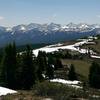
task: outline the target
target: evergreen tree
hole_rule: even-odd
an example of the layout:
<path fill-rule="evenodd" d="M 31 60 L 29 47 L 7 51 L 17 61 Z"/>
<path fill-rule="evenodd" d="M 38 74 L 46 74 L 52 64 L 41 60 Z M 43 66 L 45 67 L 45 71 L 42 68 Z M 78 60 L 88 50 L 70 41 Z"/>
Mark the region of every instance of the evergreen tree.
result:
<path fill-rule="evenodd" d="M 23 87 L 22 82 L 23 84 L 22 79 L 22 74 L 23 62 L 23 56 L 22 58 L 23 54 L 21 56 L 18 52 L 16 59 L 17 59 L 17 62 L 16 67 L 17 65 L 16 74 L 16 89 L 21 89 Z"/>
<path fill-rule="evenodd" d="M 45 73 L 44 72 L 46 68 L 47 64 L 46 57 L 46 53 L 41 51 L 39 51 L 37 59 L 38 68 L 37 71 L 37 76 L 39 81 L 42 81 L 43 79 L 43 75 L 41 75 Z"/>
<path fill-rule="evenodd" d="M 94 61 L 90 67 L 89 74 L 89 82 L 90 86 L 96 88 L 100 88 L 100 65 L 97 63 L 95 62 Z"/>
<path fill-rule="evenodd" d="M 6 46 L 3 58 L 2 63 L 2 68 L 1 77 L 1 81 L 3 82 L 3 86 L 4 85 L 7 87 L 11 88 L 15 88 L 15 83 L 16 85 L 15 81 L 15 77 L 16 67 L 16 48 L 15 43 L 11 44 L 8 44 L 10 45 Z"/>
<path fill-rule="evenodd" d="M 48 58 L 48 64 L 46 68 L 46 75 L 49 79 L 53 79 L 54 77 L 54 66 L 52 60 L 53 62 L 53 59 L 50 55 Z"/>
<path fill-rule="evenodd" d="M 77 75 L 75 71 L 75 68 L 73 64 L 71 64 L 70 69 L 68 75 L 68 79 L 72 81 L 77 80 Z"/>
<path fill-rule="evenodd" d="M 33 56 L 32 51 L 29 45 L 27 45 L 27 49 L 22 55 L 23 59 L 22 57 L 22 72 L 21 79 L 22 83 L 21 81 L 22 85 L 22 88 L 25 89 L 30 89 L 33 85 L 34 84 L 36 79 L 35 68 L 33 61 Z"/>
<path fill-rule="evenodd" d="M 62 63 L 60 59 L 56 58 L 54 62 L 55 68 L 56 71 L 58 68 L 63 68 L 63 67 Z"/>

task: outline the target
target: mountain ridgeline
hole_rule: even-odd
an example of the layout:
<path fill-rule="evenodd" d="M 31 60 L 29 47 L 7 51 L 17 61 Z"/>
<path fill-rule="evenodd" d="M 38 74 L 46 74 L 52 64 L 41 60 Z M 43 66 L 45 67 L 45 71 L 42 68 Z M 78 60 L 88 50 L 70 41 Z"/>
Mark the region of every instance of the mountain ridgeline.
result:
<path fill-rule="evenodd" d="M 13 42 L 14 40 L 17 46 L 21 45 L 30 44 L 31 44 L 50 43 L 63 42 L 61 41 L 73 40 L 87 36 L 100 34 L 100 25 L 96 24 L 89 25 L 84 23 L 77 24 L 71 23 L 70 23 L 66 25 L 62 25 L 53 23 L 47 24 L 40 24 L 32 23 L 28 25 L 24 25 L 22 24 L 17 26 L 11 27 L 13 28 L 7 27 L 0 27 L 0 47 L 2 47 L 8 44 Z"/>

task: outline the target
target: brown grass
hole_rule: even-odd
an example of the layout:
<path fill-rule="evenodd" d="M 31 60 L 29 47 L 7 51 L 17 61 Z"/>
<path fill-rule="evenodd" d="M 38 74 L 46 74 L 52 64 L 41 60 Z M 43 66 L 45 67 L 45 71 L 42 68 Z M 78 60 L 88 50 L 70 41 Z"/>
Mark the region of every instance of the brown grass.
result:
<path fill-rule="evenodd" d="M 62 64 L 65 65 L 69 65 L 74 64 L 75 68 L 77 73 L 87 78 L 88 78 L 89 70 L 89 68 L 91 64 L 89 61 L 80 60 L 76 60 L 66 59 L 62 59 Z"/>

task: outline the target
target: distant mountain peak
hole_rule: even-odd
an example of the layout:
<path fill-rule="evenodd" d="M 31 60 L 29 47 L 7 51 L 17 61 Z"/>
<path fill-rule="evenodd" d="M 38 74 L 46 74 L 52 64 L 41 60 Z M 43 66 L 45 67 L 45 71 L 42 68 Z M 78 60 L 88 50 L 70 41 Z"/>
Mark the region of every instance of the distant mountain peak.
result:
<path fill-rule="evenodd" d="M 7 32 L 11 32 L 12 30 L 12 28 L 11 27 L 7 27 L 6 30 Z"/>

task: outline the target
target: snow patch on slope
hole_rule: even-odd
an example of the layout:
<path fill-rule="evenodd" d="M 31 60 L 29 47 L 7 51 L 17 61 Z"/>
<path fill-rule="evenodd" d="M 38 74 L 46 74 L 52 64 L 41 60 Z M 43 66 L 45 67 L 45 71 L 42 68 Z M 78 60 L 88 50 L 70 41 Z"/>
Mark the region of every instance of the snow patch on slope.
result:
<path fill-rule="evenodd" d="M 26 28 L 22 26 L 21 25 L 20 30 L 25 31 L 26 29 Z"/>
<path fill-rule="evenodd" d="M 7 32 L 11 32 L 12 30 L 12 28 L 8 27 L 6 29 Z"/>
<path fill-rule="evenodd" d="M 49 81 L 53 82 L 57 82 L 65 84 L 74 85 L 76 85 L 80 83 L 80 81 L 73 81 L 61 79 L 53 79 Z"/>
<path fill-rule="evenodd" d="M 92 58 L 96 58 L 100 59 L 100 56 L 91 55 Z"/>
<path fill-rule="evenodd" d="M 44 47 L 39 49 L 33 50 L 33 53 L 37 56 L 39 51 L 46 51 L 44 52 L 48 53 L 56 51 L 59 51 L 59 49 L 66 49 L 74 51 L 77 51 L 81 53 L 86 53 L 91 52 L 89 53 L 93 54 L 95 53 L 91 50 L 89 51 L 86 49 L 80 49 L 79 46 L 82 46 L 84 44 L 89 44 L 89 41 L 91 40 L 83 40 L 85 41 L 78 42 L 72 45 L 62 46 L 62 44 L 59 45 L 58 43 L 59 46 L 58 47 L 56 43 L 56 45 L 52 45 Z"/>
<path fill-rule="evenodd" d="M 83 88 L 80 86 L 77 85 L 81 83 L 81 82 L 76 80 L 74 81 L 67 80 L 61 79 L 53 79 L 49 81 L 51 82 L 55 82 L 65 84 L 72 87 L 77 88 Z"/>
<path fill-rule="evenodd" d="M 59 43 L 54 45 L 50 45 L 39 49 L 33 50 L 33 52 L 35 55 L 36 56 L 37 56 L 39 51 L 46 51 L 44 52 L 48 53 L 56 51 L 60 51 L 58 50 L 63 49 L 64 50 L 65 49 L 73 51 L 76 51 L 80 53 L 85 54 L 90 53 L 91 54 L 91 58 L 99 58 L 100 60 L 100 56 L 94 56 L 97 55 L 96 52 L 94 52 L 93 50 L 83 49 L 82 49 L 79 47 L 85 44 L 89 45 L 87 44 L 93 44 L 94 46 L 95 42 L 91 42 L 94 40 L 92 39 L 97 39 L 97 37 L 90 37 L 92 38 L 85 39 L 81 39 L 81 42 L 78 42 L 72 45 L 63 46 L 63 44 Z"/>
<path fill-rule="evenodd" d="M 18 92 L 7 88 L 1 87 L 0 88 L 0 96 L 4 95 L 17 93 Z"/>

